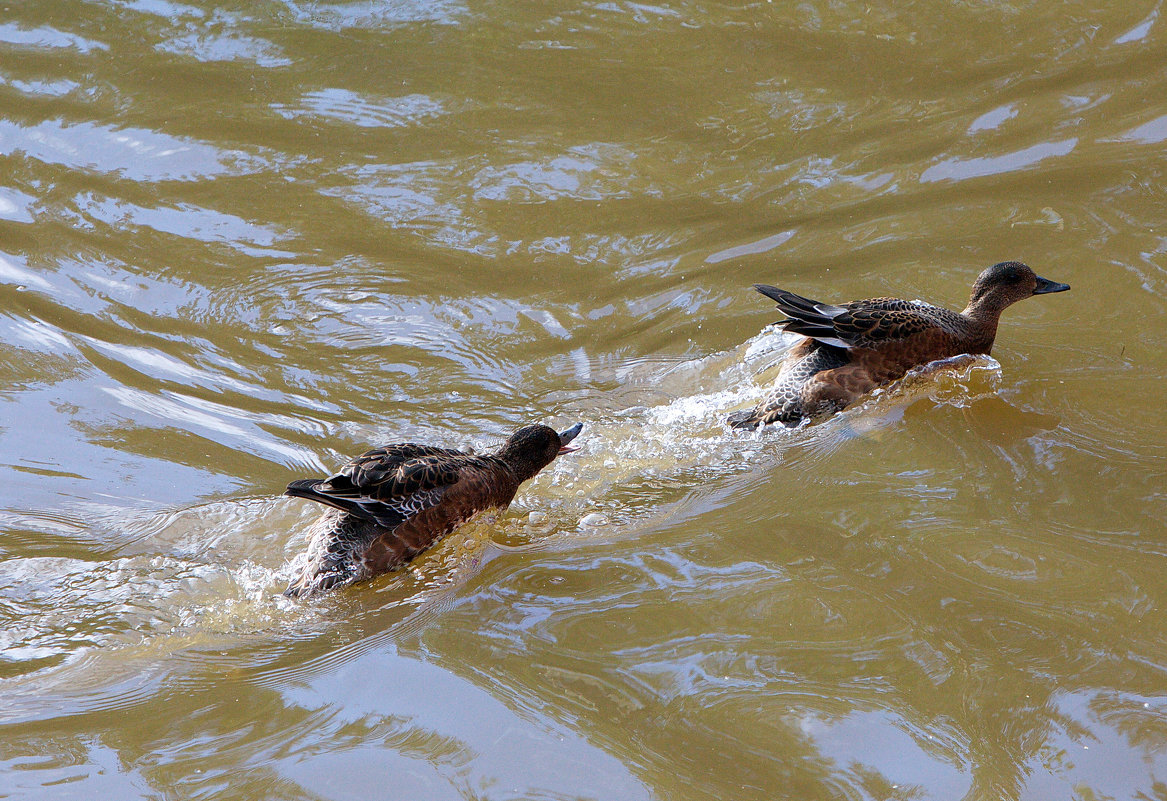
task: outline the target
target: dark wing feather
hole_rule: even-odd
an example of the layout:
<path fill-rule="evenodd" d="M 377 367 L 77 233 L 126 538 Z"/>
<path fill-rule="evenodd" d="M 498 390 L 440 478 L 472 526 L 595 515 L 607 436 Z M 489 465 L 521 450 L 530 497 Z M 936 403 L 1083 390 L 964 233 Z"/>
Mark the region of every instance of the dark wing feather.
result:
<path fill-rule="evenodd" d="M 924 332 L 943 327 L 944 315 L 954 315 L 947 310 L 921 303 L 889 298 L 879 298 L 846 304 L 847 312 L 835 319 L 835 328 L 839 337 L 857 347 L 874 348 L 886 343 L 905 339 Z"/>
<path fill-rule="evenodd" d="M 326 479 L 307 479 L 289 483 L 285 494 L 330 505 L 388 528 L 393 528 L 416 514 L 437 504 L 448 487 L 458 482 L 461 469 L 472 457 L 459 451 L 407 444 L 374 449 L 349 462 L 338 474 Z"/>
<path fill-rule="evenodd" d="M 444 448 L 406 443 L 386 446 L 370 450 L 353 459 L 341 469 L 338 475 L 328 479 L 329 484 L 335 482 L 340 486 L 369 487 L 382 483 L 397 473 L 403 464 L 412 460 L 433 457 L 457 459 L 467 456 L 463 452 Z"/>
<path fill-rule="evenodd" d="M 857 301 L 842 305 L 823 304 L 775 287 L 764 285 L 754 285 L 758 291 L 774 300 L 779 308 L 789 319 L 778 323 L 784 330 L 812 338 L 826 345 L 844 348 L 876 348 L 883 344 L 908 338 L 919 333 L 942 326 L 946 316 L 955 316 L 953 312 L 926 304 L 890 298 L 880 298 Z"/>

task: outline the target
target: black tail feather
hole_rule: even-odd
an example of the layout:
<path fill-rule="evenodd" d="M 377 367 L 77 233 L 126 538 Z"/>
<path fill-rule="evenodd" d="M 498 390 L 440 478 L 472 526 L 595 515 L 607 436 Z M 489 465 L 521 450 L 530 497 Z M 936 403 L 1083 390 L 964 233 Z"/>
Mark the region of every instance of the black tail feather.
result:
<path fill-rule="evenodd" d="M 319 479 L 300 479 L 287 484 L 284 495 L 306 499 L 347 510 L 346 501 L 326 495 L 317 489 L 323 481 Z"/>
<path fill-rule="evenodd" d="M 309 500 L 339 509 L 361 519 L 373 522 L 389 530 L 401 524 L 406 518 L 401 512 L 385 504 L 370 499 L 358 500 L 323 492 L 317 488 L 324 482 L 319 479 L 302 479 L 290 483 L 285 490 L 285 495 Z"/>
<path fill-rule="evenodd" d="M 823 314 L 816 307 L 821 305 L 815 301 L 796 294 L 767 285 L 756 284 L 754 289 L 774 301 L 778 305 L 779 309 L 789 316 L 799 318 L 824 318 Z"/>
<path fill-rule="evenodd" d="M 285 495 L 309 500 L 339 509 L 360 518 L 375 521 L 375 515 L 358 501 L 321 492 L 317 488 L 322 482 L 318 479 L 302 479 L 290 483 L 285 490 Z"/>
<path fill-rule="evenodd" d="M 844 307 L 835 306 L 818 302 L 791 292 L 767 285 L 756 284 L 755 289 L 775 302 L 780 310 L 789 317 L 800 320 L 830 327 L 834 318 L 845 311 Z"/>
<path fill-rule="evenodd" d="M 813 338 L 839 338 L 833 326 L 828 323 L 821 323 L 814 321 L 793 318 L 782 322 L 778 325 L 785 331 Z"/>
<path fill-rule="evenodd" d="M 759 422 L 754 416 L 754 410 L 743 410 L 729 414 L 725 420 L 729 426 L 736 429 L 741 429 L 752 430 L 757 428 Z"/>

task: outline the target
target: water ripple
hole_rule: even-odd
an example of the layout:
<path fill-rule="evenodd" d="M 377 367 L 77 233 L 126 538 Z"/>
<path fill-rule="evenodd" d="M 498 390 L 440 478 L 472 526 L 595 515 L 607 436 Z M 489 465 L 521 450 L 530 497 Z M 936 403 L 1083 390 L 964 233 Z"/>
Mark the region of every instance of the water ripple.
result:
<path fill-rule="evenodd" d="M 98 50 L 109 50 L 109 45 L 91 40 L 75 34 L 62 31 L 46 26 L 34 28 L 22 28 L 16 23 L 0 23 L 0 42 L 18 47 L 45 49 L 69 49 L 83 54 Z"/>
<path fill-rule="evenodd" d="M 288 257 L 292 254 L 274 247 L 280 241 L 286 239 L 287 234 L 242 219 L 236 216 L 189 204 L 179 204 L 173 207 L 159 206 L 148 208 L 115 198 L 83 193 L 75 199 L 76 210 L 86 224 L 101 223 L 117 229 L 144 227 L 164 234 L 191 239 L 203 244 L 224 243 L 251 257 Z"/>
<path fill-rule="evenodd" d="M 920 181 L 924 183 L 948 180 L 963 180 L 1016 171 L 1031 167 L 1046 159 L 1066 156 L 1074 150 L 1078 143 L 1077 137 L 1064 140 L 1037 144 L 1012 153 L 988 157 L 962 158 L 955 157 L 946 159 L 930 166 L 921 173 Z"/>
<path fill-rule="evenodd" d="M 22 155 L 49 164 L 58 164 L 72 169 L 114 174 L 136 181 L 188 181 L 220 175 L 253 172 L 260 168 L 260 161 L 242 151 L 224 151 L 207 144 L 142 128 L 121 128 L 89 122 L 68 123 L 60 120 L 47 120 L 31 126 L 23 126 L 8 119 L 0 119 L 0 155 Z"/>
<path fill-rule="evenodd" d="M 305 3 L 300 0 L 292 0 L 286 4 L 300 22 L 330 30 L 342 31 L 354 29 L 380 30 L 387 26 L 392 26 L 421 23 L 457 24 L 471 13 L 463 0 L 391 0 L 387 2 Z"/>
<path fill-rule="evenodd" d="M 365 128 L 388 128 L 412 126 L 451 113 L 448 104 L 423 94 L 413 94 L 389 98 L 380 98 L 365 96 L 344 89 L 332 88 L 306 93 L 296 105 L 276 104 L 271 108 L 287 119 L 314 119 L 339 122 Z"/>

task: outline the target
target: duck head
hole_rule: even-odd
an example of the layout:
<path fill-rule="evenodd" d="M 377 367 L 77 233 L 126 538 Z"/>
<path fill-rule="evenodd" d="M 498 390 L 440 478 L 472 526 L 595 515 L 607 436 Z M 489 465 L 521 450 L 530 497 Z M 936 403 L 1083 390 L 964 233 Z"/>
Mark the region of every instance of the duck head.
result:
<path fill-rule="evenodd" d="M 1013 303 L 1031 296 L 1066 291 L 1070 289 L 1069 284 L 1059 283 L 1036 275 L 1033 270 L 1023 263 L 1015 261 L 997 263 L 983 271 L 974 283 L 968 306 L 964 312 L 974 317 L 983 312 L 998 316 L 1002 310 Z"/>
<path fill-rule="evenodd" d="M 569 446 L 583 428 L 583 423 L 578 423 L 562 432 L 556 432 L 553 428 L 540 424 L 523 427 L 510 436 L 497 455 L 510 463 L 522 480 L 532 477 L 561 454 L 571 452 L 577 449 Z"/>

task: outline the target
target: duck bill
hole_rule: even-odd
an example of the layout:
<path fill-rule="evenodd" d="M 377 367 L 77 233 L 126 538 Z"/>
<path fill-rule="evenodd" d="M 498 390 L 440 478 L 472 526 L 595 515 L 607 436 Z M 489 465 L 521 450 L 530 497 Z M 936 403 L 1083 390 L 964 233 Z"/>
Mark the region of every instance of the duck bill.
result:
<path fill-rule="evenodd" d="M 582 431 L 583 423 L 578 423 L 564 431 L 559 433 L 561 444 L 559 454 L 571 453 L 579 449 L 576 447 L 569 447 L 569 443 Z"/>
<path fill-rule="evenodd" d="M 1035 295 L 1046 294 L 1067 291 L 1071 288 L 1068 284 L 1055 282 L 1037 275 L 1036 279 L 1037 283 L 1033 293 Z"/>

